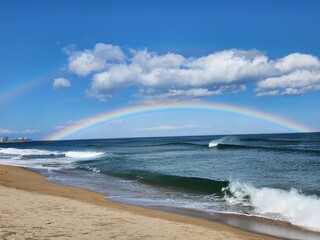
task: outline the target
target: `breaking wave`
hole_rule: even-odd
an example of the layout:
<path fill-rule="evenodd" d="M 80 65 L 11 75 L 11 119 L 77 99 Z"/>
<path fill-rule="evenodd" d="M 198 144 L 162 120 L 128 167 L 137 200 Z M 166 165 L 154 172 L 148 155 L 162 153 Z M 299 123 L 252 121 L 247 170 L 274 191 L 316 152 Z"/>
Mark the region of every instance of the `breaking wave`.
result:
<path fill-rule="evenodd" d="M 320 198 L 314 195 L 305 195 L 295 189 L 286 190 L 271 188 L 257 188 L 251 185 L 239 182 L 231 182 L 229 186 L 223 190 L 226 191 L 225 200 L 231 204 L 235 205 L 240 204 L 246 206 L 250 206 L 254 208 L 254 212 L 259 216 L 266 217 L 273 219 L 286 221 L 292 224 L 316 231 L 320 231 Z"/>
<path fill-rule="evenodd" d="M 320 198 L 315 195 L 306 195 L 293 188 L 289 190 L 263 187 L 259 188 L 249 184 L 240 182 L 223 180 L 216 180 L 203 178 L 179 176 L 146 171 L 140 171 L 135 170 L 124 172 L 102 172 L 108 175 L 128 180 L 131 180 L 157 187 L 173 188 L 188 193 L 196 193 L 205 196 L 215 196 L 220 198 L 233 206 L 241 206 L 245 209 L 251 209 L 249 214 L 253 216 L 260 217 L 289 222 L 291 224 L 315 231 L 320 231 Z M 86 169 L 90 171 L 101 172 L 99 169 L 94 168 L 90 169 Z M 248 212 L 238 213 L 248 215 Z"/>

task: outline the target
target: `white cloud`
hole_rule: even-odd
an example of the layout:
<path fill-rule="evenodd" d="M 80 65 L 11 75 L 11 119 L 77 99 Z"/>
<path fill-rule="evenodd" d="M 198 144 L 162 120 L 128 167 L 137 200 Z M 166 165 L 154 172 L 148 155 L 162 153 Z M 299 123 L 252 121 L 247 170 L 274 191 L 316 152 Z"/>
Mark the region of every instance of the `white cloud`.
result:
<path fill-rule="evenodd" d="M 110 99 L 113 98 L 112 94 L 111 94 L 107 91 L 106 91 L 103 89 L 96 88 L 91 90 L 86 90 L 85 94 L 86 94 L 87 97 L 92 97 L 97 99 L 101 102 L 106 102 Z"/>
<path fill-rule="evenodd" d="M 6 129 L 0 128 L 0 134 L 12 134 L 14 131 Z"/>
<path fill-rule="evenodd" d="M 54 89 L 63 88 L 61 87 L 66 88 L 71 86 L 71 82 L 68 80 L 64 78 L 56 78 L 57 79 L 54 79 L 53 83 L 53 87 Z"/>
<path fill-rule="evenodd" d="M 149 131 L 147 132 L 152 131 L 171 131 L 184 129 L 199 128 L 199 126 L 195 125 L 190 125 L 178 126 L 165 125 L 161 126 L 158 126 L 146 128 L 140 128 L 132 130 L 134 131 Z"/>
<path fill-rule="evenodd" d="M 256 91 L 258 96 L 263 96 L 286 95 L 300 95 L 311 91 L 315 91 L 320 90 L 320 68 L 319 71 L 305 70 L 297 70 L 289 74 L 278 77 L 268 78 L 264 80 L 257 83 L 257 87 Z"/>
<path fill-rule="evenodd" d="M 310 55 L 297 53 L 293 53 L 275 62 L 275 66 L 283 72 L 287 73 L 298 69 L 308 69 L 319 68 L 319 62 L 318 58 L 315 57 Z"/>
<path fill-rule="evenodd" d="M 54 126 L 53 127 L 54 130 L 59 130 L 72 126 L 70 125 L 74 125 L 80 122 L 78 121 L 74 121 L 70 120 L 63 123 L 60 123 Z"/>
<path fill-rule="evenodd" d="M 270 96 L 276 94 L 301 94 L 319 89 L 317 80 L 320 72 L 320 62 L 318 58 L 309 54 L 293 53 L 278 59 L 270 60 L 265 53 L 255 50 L 248 51 L 233 49 L 216 52 L 196 58 L 188 57 L 171 52 L 163 54 L 159 54 L 145 50 L 133 50 L 125 56 L 119 46 L 98 43 L 93 49 L 87 49 L 83 51 L 71 51 L 69 59 L 69 70 L 83 77 L 93 72 L 91 86 L 86 92 L 86 96 L 98 98 L 101 102 L 112 98 L 114 92 L 120 89 L 132 86 L 154 91 L 153 95 L 139 92 L 134 95 L 146 98 L 156 98 L 160 99 L 171 98 L 197 98 L 211 96 L 226 93 L 234 93 L 245 90 L 247 84 L 252 83 L 257 84 L 256 96 Z M 299 71 L 301 76 L 310 74 L 309 80 L 292 80 Z M 265 87 L 269 84 L 275 87 Z"/>
<path fill-rule="evenodd" d="M 246 89 L 245 85 L 228 85 L 226 86 L 221 86 L 210 90 L 206 88 L 202 88 L 180 89 L 168 89 L 165 91 L 158 91 L 154 89 L 141 89 L 134 95 L 137 97 L 143 98 L 144 102 L 155 102 L 173 100 L 179 101 L 180 100 L 196 99 L 210 96 L 219 95 L 225 93 L 236 93 L 242 91 Z"/>
<path fill-rule="evenodd" d="M 180 55 L 170 53 L 163 55 L 157 55 L 153 53 L 149 53 L 144 50 L 136 52 L 129 62 L 125 63 L 111 65 L 104 71 L 94 75 L 91 90 L 102 89 L 113 89 L 122 86 L 138 85 L 150 87 L 160 87 L 164 88 L 173 87 L 200 87 L 212 85 L 224 85 L 239 82 L 243 82 L 248 78 L 256 77 L 262 75 L 267 69 L 266 63 L 267 58 L 256 51 L 246 51 L 232 50 L 220 52 L 196 59 L 187 59 Z"/>
<path fill-rule="evenodd" d="M 27 134 L 31 134 L 39 132 L 38 130 L 32 129 L 26 129 L 28 130 L 24 130 L 20 132 L 17 133 L 19 134 L 20 133 Z"/>
<path fill-rule="evenodd" d="M 108 61 L 112 62 L 115 61 L 122 61 L 125 57 L 123 53 L 120 48 L 120 47 L 102 43 L 97 43 L 92 51 L 90 48 L 83 51 L 67 51 L 69 58 L 69 70 L 81 76 L 85 76 L 92 72 L 105 69 L 108 65 Z"/>
<path fill-rule="evenodd" d="M 34 129 L 30 129 L 19 131 L 6 129 L 0 128 L 0 134 L 8 135 L 19 134 L 32 134 L 38 132 L 38 131 Z"/>
<path fill-rule="evenodd" d="M 239 92 L 245 89 L 244 84 L 251 75 L 260 76 L 262 71 L 266 71 L 265 63 L 268 59 L 256 51 L 247 51 L 249 52 L 234 50 L 220 52 L 196 59 L 187 59 L 180 55 L 171 53 L 160 55 L 143 50 L 135 52 L 129 62 L 110 65 L 106 70 L 94 75 L 92 81 L 91 88 L 86 91 L 87 96 L 95 97 L 103 101 L 105 101 L 110 98 L 113 91 L 122 87 L 135 86 L 154 88 L 160 93 L 153 97 L 167 98 L 177 97 L 190 98 L 196 98 L 221 94 L 227 92 Z"/>

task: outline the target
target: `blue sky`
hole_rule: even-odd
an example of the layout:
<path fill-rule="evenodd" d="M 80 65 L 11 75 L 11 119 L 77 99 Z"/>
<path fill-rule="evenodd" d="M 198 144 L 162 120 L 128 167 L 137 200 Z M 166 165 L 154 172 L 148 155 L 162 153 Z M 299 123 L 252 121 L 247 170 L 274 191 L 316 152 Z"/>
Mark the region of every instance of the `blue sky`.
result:
<path fill-rule="evenodd" d="M 41 140 L 51 134 L 83 119 L 116 109 L 139 104 L 151 104 L 168 101 L 198 101 L 228 104 L 254 109 L 292 120 L 320 132 L 320 113 L 319 109 L 320 91 L 320 33 L 317 28 L 320 24 L 320 1 L 145 1 L 13 1 L 0 1 L 0 50 L 2 56 L 0 60 L 0 136 L 18 137 L 22 135 Z M 179 111 L 174 113 L 169 111 L 128 117 L 94 127 L 75 135 L 70 138 L 97 138 L 176 135 L 225 134 L 276 132 L 285 132 L 290 130 L 269 123 L 231 114 L 212 112 Z"/>

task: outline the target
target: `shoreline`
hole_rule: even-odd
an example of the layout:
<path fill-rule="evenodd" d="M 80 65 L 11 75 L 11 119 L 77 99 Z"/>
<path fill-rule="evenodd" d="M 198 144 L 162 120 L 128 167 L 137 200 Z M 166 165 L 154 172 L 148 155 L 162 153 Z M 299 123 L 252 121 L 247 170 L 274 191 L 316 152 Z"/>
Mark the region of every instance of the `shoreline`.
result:
<path fill-rule="evenodd" d="M 82 204 L 89 208 L 99 208 L 97 215 L 103 214 L 104 209 L 109 215 L 104 216 L 107 218 L 110 214 L 115 215 L 114 219 L 107 219 L 104 221 L 119 222 L 116 227 L 109 231 L 105 228 L 96 227 L 91 234 L 103 233 L 101 236 L 118 230 L 120 235 L 115 236 L 116 239 L 152 238 L 161 239 L 185 239 L 188 235 L 190 240 L 196 238 L 201 239 L 251 239 L 272 240 L 277 238 L 247 231 L 216 222 L 194 217 L 152 209 L 112 202 L 106 199 L 105 195 L 90 191 L 85 189 L 57 184 L 47 181 L 44 176 L 36 172 L 24 168 L 4 165 L 0 165 L 0 183 L 2 190 L 1 192 L 12 191 L 11 200 L 16 202 L 20 195 L 25 195 L 31 198 L 48 199 L 47 205 L 50 204 L 50 199 L 54 199 L 66 208 L 59 212 L 60 218 L 62 213 L 68 211 L 68 207 L 63 204 L 69 204 L 73 205 Z M 40 215 L 50 218 L 50 209 L 47 211 L 40 211 Z M 86 236 L 88 240 L 93 236 L 89 234 L 78 236 L 70 236 L 70 238 L 81 238 Z M 58 218 L 51 223 L 47 230 L 49 231 L 55 223 L 61 220 Z M 93 216 L 86 225 L 96 221 L 97 216 Z M 6 211 L 10 211 L 8 205 L 1 204 Z M 133 220 L 129 225 L 126 221 L 128 218 Z M 80 219 L 80 226 L 87 220 Z M 144 233 L 149 233 L 148 237 L 140 235 Z M 20 205 L 15 207 L 22 208 L 29 207 Z M 142 227 L 148 221 L 148 228 Z M 23 210 L 28 214 L 32 214 L 29 210 Z M 132 233 L 123 233 L 124 229 L 128 231 Z M 83 207 L 75 213 L 82 212 Z M 7 221 L 11 222 L 9 214 Z M 69 221 L 74 221 L 71 215 Z M 5 229 L 4 226 L 0 226 L 0 228 Z M 183 231 L 176 231 L 179 229 L 183 229 Z M 18 232 L 15 236 L 19 238 Z M 36 206 L 37 202 L 33 201 L 33 202 Z M 10 197 L 10 194 L 4 195 Z M 39 237 L 47 238 L 41 235 Z M 0 224 L 3 225 L 3 220 Z M 43 225 L 42 228 L 46 229 Z"/>

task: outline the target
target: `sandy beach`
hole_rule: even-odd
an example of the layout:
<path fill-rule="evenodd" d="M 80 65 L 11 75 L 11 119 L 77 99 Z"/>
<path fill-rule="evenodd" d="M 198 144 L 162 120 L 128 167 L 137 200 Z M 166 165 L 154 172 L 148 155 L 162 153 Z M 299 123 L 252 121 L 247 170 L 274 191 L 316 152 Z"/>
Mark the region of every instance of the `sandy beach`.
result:
<path fill-rule="evenodd" d="M 7 239 L 152 239 L 253 239 L 276 239 L 269 237 L 247 232 L 217 223 L 175 214 L 115 203 L 106 200 L 104 195 L 78 188 L 60 185 L 48 182 L 42 175 L 22 168 L 9 166 L 0 166 L 0 239 Z"/>

